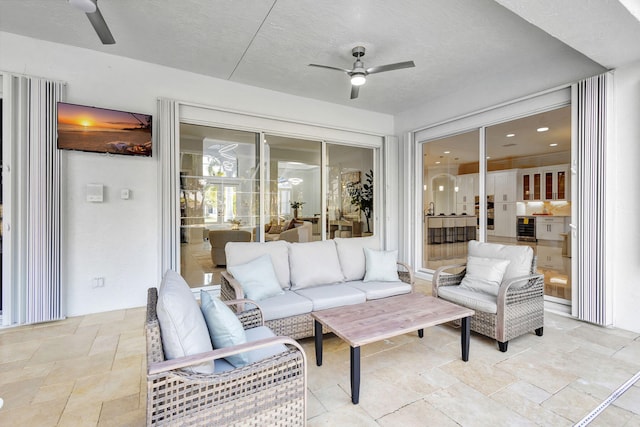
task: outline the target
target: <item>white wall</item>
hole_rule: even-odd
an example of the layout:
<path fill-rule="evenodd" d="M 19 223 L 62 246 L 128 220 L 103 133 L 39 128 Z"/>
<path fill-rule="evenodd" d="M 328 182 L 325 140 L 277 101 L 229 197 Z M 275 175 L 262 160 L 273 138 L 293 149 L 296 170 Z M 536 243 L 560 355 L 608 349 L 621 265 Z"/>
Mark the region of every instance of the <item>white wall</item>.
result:
<path fill-rule="evenodd" d="M 616 70 L 614 74 L 614 101 L 615 127 L 613 141 L 609 141 L 607 164 L 607 188 L 611 190 L 608 194 L 609 215 L 611 215 L 607 249 L 608 268 L 612 269 L 611 274 L 614 298 L 613 303 L 613 312 L 614 326 L 640 333 L 640 318 L 638 311 L 640 304 L 640 221 L 640 169 L 638 165 L 640 161 L 640 61 Z"/>
<path fill-rule="evenodd" d="M 159 230 L 158 159 L 100 155 L 87 153 L 65 152 L 63 156 L 63 235 L 62 262 L 67 314 L 71 316 L 145 305 L 147 288 L 159 284 Z M 155 114 L 157 97 L 164 97 L 296 121 L 383 135 L 393 133 L 393 117 L 288 95 L 106 54 L 0 32 L 0 70 L 68 82 L 67 102 Z M 85 188 L 87 183 L 101 183 L 105 185 L 106 202 L 99 204 L 85 202 Z M 105 277 L 105 288 L 91 288 L 91 278 Z M 121 200 L 118 193 L 124 187 L 132 190 L 131 200 Z"/>

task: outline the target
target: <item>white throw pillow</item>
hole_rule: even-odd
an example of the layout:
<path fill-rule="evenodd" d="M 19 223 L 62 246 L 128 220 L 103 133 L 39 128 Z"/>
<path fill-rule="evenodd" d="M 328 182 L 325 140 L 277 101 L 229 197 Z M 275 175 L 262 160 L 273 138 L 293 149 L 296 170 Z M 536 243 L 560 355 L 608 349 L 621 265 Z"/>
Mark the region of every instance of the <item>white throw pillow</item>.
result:
<path fill-rule="evenodd" d="M 227 269 L 241 285 L 246 298 L 257 301 L 285 293 L 281 288 L 272 263 L 270 255 L 265 254 L 245 264 L 231 266 L 227 266 Z"/>
<path fill-rule="evenodd" d="M 198 304 L 189 287 L 182 277 L 176 272 L 169 270 L 165 274 L 158 292 L 157 315 L 160 327 L 164 352 L 167 359 L 173 359 L 185 356 L 194 355 L 213 350 L 205 320 Z M 214 363 L 212 361 L 191 367 L 189 371 L 206 374 L 214 373 Z"/>
<path fill-rule="evenodd" d="M 400 281 L 397 270 L 397 250 L 389 251 L 378 251 L 367 248 L 364 248 L 366 271 L 363 282 L 374 281 L 383 281 L 385 282 Z"/>
<path fill-rule="evenodd" d="M 331 239 L 326 241 L 320 241 L 301 243 L 293 243 L 289 245 L 289 258 L 290 262 L 292 290 L 296 290 L 319 285 L 331 284 L 341 282 L 344 280 L 339 261 L 335 244 Z"/>
<path fill-rule="evenodd" d="M 339 261 L 346 281 L 363 280 L 366 269 L 364 248 L 368 248 L 376 250 L 380 250 L 380 244 L 377 237 L 370 237 L 342 238 L 335 238 L 334 240 L 337 249 Z"/>
<path fill-rule="evenodd" d="M 483 258 L 472 256 L 468 256 L 466 269 L 466 273 L 460 284 L 461 288 L 496 296 L 498 295 L 498 291 L 506 270 L 511 261 L 507 260 L 491 258 Z"/>
<path fill-rule="evenodd" d="M 469 242 L 468 247 L 468 255 L 483 258 L 490 258 L 507 260 L 511 261 L 504 274 L 503 281 L 509 280 L 518 277 L 526 276 L 531 274 L 531 267 L 534 254 L 533 250 L 530 246 L 522 245 L 523 246 L 496 244 L 497 243 L 479 242 L 474 240 Z"/>
<path fill-rule="evenodd" d="M 243 344 L 247 342 L 245 331 L 242 324 L 238 318 L 228 306 L 219 299 L 211 296 L 208 292 L 201 290 L 201 310 L 204 316 L 208 329 L 212 344 L 214 349 L 219 349 Z M 230 363 L 236 367 L 241 367 L 247 365 L 249 361 L 249 356 L 245 353 L 240 353 L 224 358 Z"/>
<path fill-rule="evenodd" d="M 241 265 L 253 260 L 262 255 L 269 254 L 271 257 L 272 264 L 279 282 L 282 289 L 290 289 L 290 278 L 288 252 L 289 243 L 285 241 L 261 242 L 230 242 L 226 244 L 225 249 L 227 264 L 227 271 L 232 266 Z"/>

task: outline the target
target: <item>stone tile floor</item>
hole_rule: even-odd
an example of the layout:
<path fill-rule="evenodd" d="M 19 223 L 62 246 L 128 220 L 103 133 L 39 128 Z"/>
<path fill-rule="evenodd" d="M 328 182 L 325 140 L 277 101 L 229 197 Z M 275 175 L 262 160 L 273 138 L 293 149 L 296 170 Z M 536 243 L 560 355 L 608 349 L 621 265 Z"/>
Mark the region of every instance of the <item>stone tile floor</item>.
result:
<path fill-rule="evenodd" d="M 476 334 L 472 335 L 469 363 L 460 361 L 459 331 L 447 325 L 426 329 L 424 339 L 409 334 L 363 347 L 361 396 L 359 405 L 351 405 L 349 390 L 349 347 L 335 336 L 325 338 L 323 367 L 315 366 L 313 339 L 301 340 L 308 357 L 308 426 L 315 426 L 536 426 L 570 426 L 579 421 L 640 369 L 640 334 L 616 329 L 606 329 L 547 312 L 543 338 L 530 334 L 510 341 L 508 353 L 500 353 L 493 341 Z M 144 307 L 65 319 L 59 322 L 0 330 L 0 398 L 4 398 L 4 407 L 0 411 L 0 425 L 5 426 L 140 426 L 145 424 L 145 347 L 143 331 Z M 640 426 L 640 382 L 634 385 L 592 422 L 591 426 Z M 428 286 L 422 283 L 422 290 L 427 292 Z"/>

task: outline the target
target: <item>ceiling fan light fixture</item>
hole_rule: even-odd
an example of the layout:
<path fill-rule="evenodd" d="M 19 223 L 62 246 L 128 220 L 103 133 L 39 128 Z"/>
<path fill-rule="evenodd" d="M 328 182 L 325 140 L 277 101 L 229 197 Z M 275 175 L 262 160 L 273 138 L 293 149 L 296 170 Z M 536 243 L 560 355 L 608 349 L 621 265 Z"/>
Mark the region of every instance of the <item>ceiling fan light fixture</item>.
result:
<path fill-rule="evenodd" d="M 94 13 L 97 9 L 97 5 L 95 1 L 93 0 L 68 0 L 69 3 L 73 6 L 82 11 L 86 13 Z"/>
<path fill-rule="evenodd" d="M 351 84 L 355 86 L 360 86 L 364 84 L 365 84 L 366 80 L 364 73 L 354 73 L 351 77 Z"/>

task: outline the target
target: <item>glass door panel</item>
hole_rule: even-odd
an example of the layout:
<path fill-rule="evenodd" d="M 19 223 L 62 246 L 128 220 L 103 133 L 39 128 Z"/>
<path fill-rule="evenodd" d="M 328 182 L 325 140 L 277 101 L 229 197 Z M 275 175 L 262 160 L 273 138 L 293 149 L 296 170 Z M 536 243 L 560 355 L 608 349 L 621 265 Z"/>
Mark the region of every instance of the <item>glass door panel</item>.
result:
<path fill-rule="evenodd" d="M 485 132 L 488 177 L 493 176 L 495 199 L 494 230 L 487 230 L 487 241 L 509 244 L 532 246 L 537 256 L 538 272 L 544 275 L 546 296 L 566 304 L 571 301 L 571 263 L 568 225 L 571 220 L 571 201 L 566 199 L 567 173 L 571 155 L 571 119 L 570 106 L 487 127 Z M 522 183 L 522 192 L 518 188 L 516 183 Z M 544 127 L 548 127 L 548 131 L 538 131 Z"/>
<path fill-rule="evenodd" d="M 182 123 L 180 127 L 180 240 L 181 274 L 190 286 L 197 287 L 220 283 L 219 276 L 226 263 L 224 256 L 224 245 L 227 241 L 238 240 L 247 241 L 252 240 L 259 222 L 259 190 L 258 155 L 259 133 L 248 132 Z M 228 230 L 238 230 L 237 234 L 224 233 Z"/>
<path fill-rule="evenodd" d="M 422 143 L 423 165 L 423 234 L 423 261 L 422 268 L 434 270 L 441 266 L 466 262 L 468 240 L 479 239 L 478 228 L 480 211 L 479 172 L 479 130 Z"/>
<path fill-rule="evenodd" d="M 374 196 L 374 180 L 373 171 L 374 149 L 348 146 L 327 143 L 326 147 L 327 163 L 326 169 L 328 186 L 327 190 L 326 239 L 368 236 L 373 234 L 374 226 L 373 220 Z"/>
<path fill-rule="evenodd" d="M 264 241 L 283 240 L 294 242 L 311 241 L 314 237 L 313 222 L 317 224 L 321 215 L 321 158 L 322 142 L 307 140 L 265 134 L 264 151 L 266 168 L 265 173 L 265 197 L 266 203 L 264 207 L 265 223 L 262 232 Z"/>

